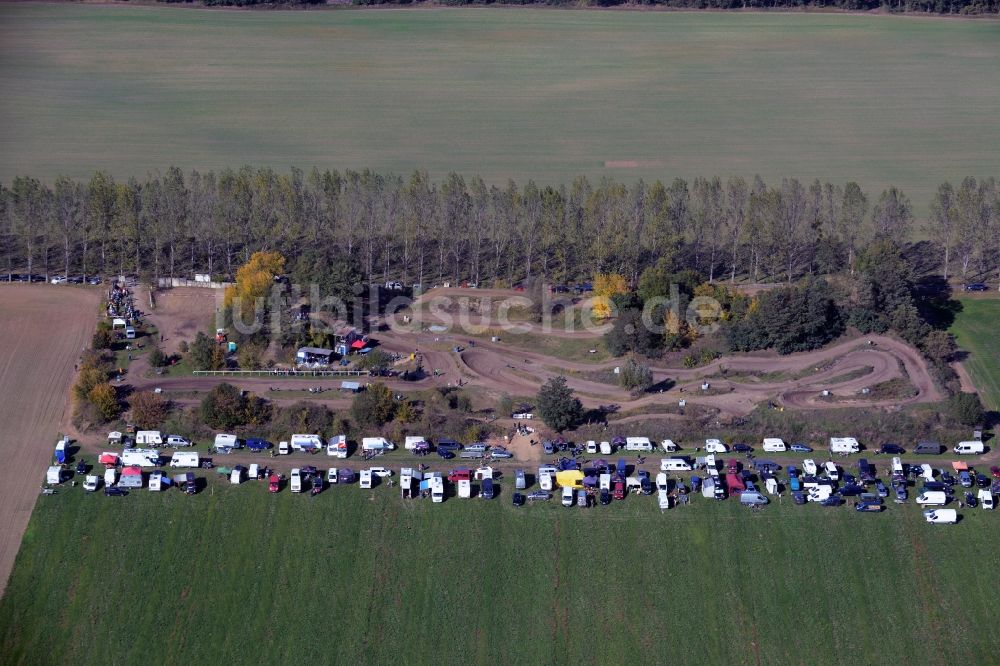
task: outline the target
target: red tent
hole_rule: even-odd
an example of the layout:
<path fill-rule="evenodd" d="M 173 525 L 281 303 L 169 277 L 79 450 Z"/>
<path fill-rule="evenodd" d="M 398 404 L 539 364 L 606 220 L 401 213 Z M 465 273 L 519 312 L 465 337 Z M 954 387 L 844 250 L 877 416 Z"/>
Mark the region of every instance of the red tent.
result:
<path fill-rule="evenodd" d="M 358 339 L 351 343 L 351 348 L 354 349 L 361 349 L 365 347 L 366 343 L 362 340 Z"/>
<path fill-rule="evenodd" d="M 103 464 L 107 466 L 113 467 L 117 465 L 118 459 L 118 455 L 114 453 L 106 452 L 99 455 L 99 464 Z"/>

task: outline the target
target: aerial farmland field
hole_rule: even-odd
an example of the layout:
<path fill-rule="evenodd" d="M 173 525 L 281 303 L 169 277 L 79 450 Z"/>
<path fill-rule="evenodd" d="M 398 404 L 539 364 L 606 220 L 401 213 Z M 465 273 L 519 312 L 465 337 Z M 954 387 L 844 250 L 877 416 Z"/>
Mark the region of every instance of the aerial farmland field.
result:
<path fill-rule="evenodd" d="M 983 402 L 987 409 L 1000 411 L 1000 344 L 997 339 L 996 330 L 1000 317 L 1000 299 L 992 297 L 968 297 L 961 300 L 962 310 L 958 314 L 951 330 L 960 348 L 969 354 L 962 362 L 980 394 Z"/>
<path fill-rule="evenodd" d="M 171 7 L 0 4 L 0 180 L 26 173 L 52 180 L 58 173 L 83 178 L 100 168 L 124 179 L 174 164 L 186 169 L 217 169 L 245 164 L 413 171 L 479 173 L 490 182 L 568 182 L 575 176 L 660 179 L 718 174 L 860 182 L 868 191 L 899 184 L 922 213 L 941 180 L 1000 172 L 1000 133 L 988 131 L 1000 102 L 1000 26 L 999 22 L 846 15 L 597 12 L 499 9 L 288 12 L 179 11 Z"/>
<path fill-rule="evenodd" d="M 507 489 L 497 500 L 402 501 L 394 488 L 334 487 L 316 498 L 284 492 L 271 497 L 257 481 L 233 487 L 214 481 L 198 496 L 137 491 L 124 499 L 85 494 L 79 487 L 39 501 L 0 611 L 0 650 L 6 663 L 73 663 L 147 663 L 152 653 L 165 663 L 287 663 L 313 657 L 325 663 L 496 663 L 498 654 L 511 663 L 767 663 L 858 664 L 858 654 L 915 664 L 977 662 L 998 650 L 989 590 L 995 583 L 994 571 L 981 556 L 990 552 L 1000 534 L 995 515 L 969 510 L 958 526 L 926 525 L 916 506 L 891 506 L 880 515 L 857 514 L 849 507 L 774 505 L 755 515 L 734 501 L 720 503 L 697 497 L 691 506 L 660 514 L 652 497 L 634 496 L 605 508 L 564 509 L 557 502 L 514 509 Z"/>

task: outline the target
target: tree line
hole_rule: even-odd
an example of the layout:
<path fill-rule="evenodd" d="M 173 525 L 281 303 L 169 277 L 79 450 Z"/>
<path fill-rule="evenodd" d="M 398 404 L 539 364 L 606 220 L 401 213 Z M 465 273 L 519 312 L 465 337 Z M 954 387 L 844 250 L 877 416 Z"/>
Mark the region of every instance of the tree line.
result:
<path fill-rule="evenodd" d="M 518 5 L 581 6 L 604 7 L 633 5 L 638 7 L 655 6 L 690 9 L 736 10 L 743 9 L 789 9 L 794 8 L 837 9 L 847 11 L 866 11 L 883 9 L 894 12 L 907 12 L 970 15 L 1000 13 L 1000 3 L 996 0 L 663 0 L 438 0 L 435 4 L 449 6 L 494 5 Z M 244 6 L 267 5 L 306 6 L 326 4 L 325 0 L 201 0 L 201 4 L 208 6 Z M 360 6 L 388 4 L 403 5 L 417 4 L 412 0 L 352 0 L 352 4 Z M 159 0 L 168 3 L 188 2 L 192 0 Z"/>
<path fill-rule="evenodd" d="M 855 272 L 860 250 L 880 240 L 900 244 L 920 234 L 936 244 L 941 274 L 969 279 L 1000 275 L 1000 188 L 994 178 L 941 183 L 930 205 L 930 218 L 918 228 L 909 198 L 895 186 L 873 195 L 852 181 L 844 185 L 787 178 L 775 183 L 739 177 L 624 183 L 607 178 L 595 183 L 582 176 L 567 185 L 489 184 L 477 175 L 468 180 L 454 172 L 438 182 L 419 170 L 407 177 L 370 171 L 276 170 L 246 166 L 233 170 L 183 173 L 179 168 L 121 181 L 98 171 L 87 182 L 61 176 L 50 184 L 26 175 L 0 185 L 0 253 L 8 271 L 94 275 L 189 276 L 196 271 L 230 279 L 255 251 L 277 251 L 288 259 L 287 270 L 298 279 L 384 281 L 510 286 L 539 279 L 559 284 L 588 280 L 596 273 L 619 274 L 634 288 L 645 270 L 655 265 L 668 272 L 692 270 L 711 282 L 794 281 L 802 276 Z"/>

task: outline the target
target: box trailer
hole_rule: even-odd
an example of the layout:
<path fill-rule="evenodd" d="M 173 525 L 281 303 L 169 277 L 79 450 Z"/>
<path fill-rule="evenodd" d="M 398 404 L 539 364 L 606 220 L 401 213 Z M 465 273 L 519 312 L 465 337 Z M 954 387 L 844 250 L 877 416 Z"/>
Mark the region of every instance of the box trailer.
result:
<path fill-rule="evenodd" d="M 142 469 L 138 466 L 130 466 L 124 468 L 120 479 L 118 483 L 118 487 L 130 489 L 137 489 L 142 488 L 143 484 Z"/>
<path fill-rule="evenodd" d="M 148 486 L 149 491 L 156 492 L 161 491 L 163 487 L 164 476 L 162 472 L 158 471 L 154 471 L 150 474 Z"/>
<path fill-rule="evenodd" d="M 783 452 L 787 450 L 786 445 L 782 439 L 778 438 L 764 438 L 762 447 L 764 452 Z"/>
<path fill-rule="evenodd" d="M 67 452 L 69 441 L 69 436 L 65 436 L 60 440 L 58 441 L 55 450 L 55 459 L 57 463 L 62 464 L 66 462 L 68 453 Z"/>
<path fill-rule="evenodd" d="M 110 467 L 105 470 L 104 476 L 104 480 L 105 486 L 112 486 L 116 485 L 118 476 L 117 468 Z"/>
<path fill-rule="evenodd" d="M 63 480 L 63 471 L 61 467 L 57 465 L 48 467 L 46 475 L 46 483 L 54 485 L 60 484 Z"/>
<path fill-rule="evenodd" d="M 422 436 L 406 436 L 404 446 L 405 450 L 411 451 L 415 450 L 419 447 L 422 448 L 421 444 L 422 445 L 426 444 L 426 438 Z"/>
<path fill-rule="evenodd" d="M 150 467 L 155 467 L 160 465 L 160 455 L 158 451 L 154 449 L 124 449 L 121 456 L 122 464 L 127 466 Z"/>
<path fill-rule="evenodd" d="M 214 439 L 213 448 L 218 451 L 226 449 L 233 449 L 240 448 L 240 441 L 235 435 L 226 433 L 217 433 Z"/>
<path fill-rule="evenodd" d="M 646 437 L 627 437 L 625 447 L 626 451 L 652 451 L 653 449 L 651 441 Z"/>
<path fill-rule="evenodd" d="M 136 432 L 135 439 L 136 445 L 150 445 L 155 446 L 162 445 L 163 441 L 163 438 L 160 431 L 150 430 Z"/>

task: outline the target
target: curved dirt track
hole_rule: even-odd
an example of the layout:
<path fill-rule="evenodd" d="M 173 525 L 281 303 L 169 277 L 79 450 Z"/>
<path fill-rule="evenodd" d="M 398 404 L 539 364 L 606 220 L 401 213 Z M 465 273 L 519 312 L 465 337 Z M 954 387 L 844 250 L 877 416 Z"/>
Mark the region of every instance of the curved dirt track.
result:
<path fill-rule="evenodd" d="M 25 529 L 45 476 L 46 466 L 51 463 L 58 432 L 70 413 L 69 389 L 81 351 L 87 347 L 96 326 L 100 289 L 66 286 L 9 284 L 0 287 L 0 390 L 4 398 L 0 402 L 0 459 L 2 474 L 0 481 L 0 596 L 5 586 Z"/>

